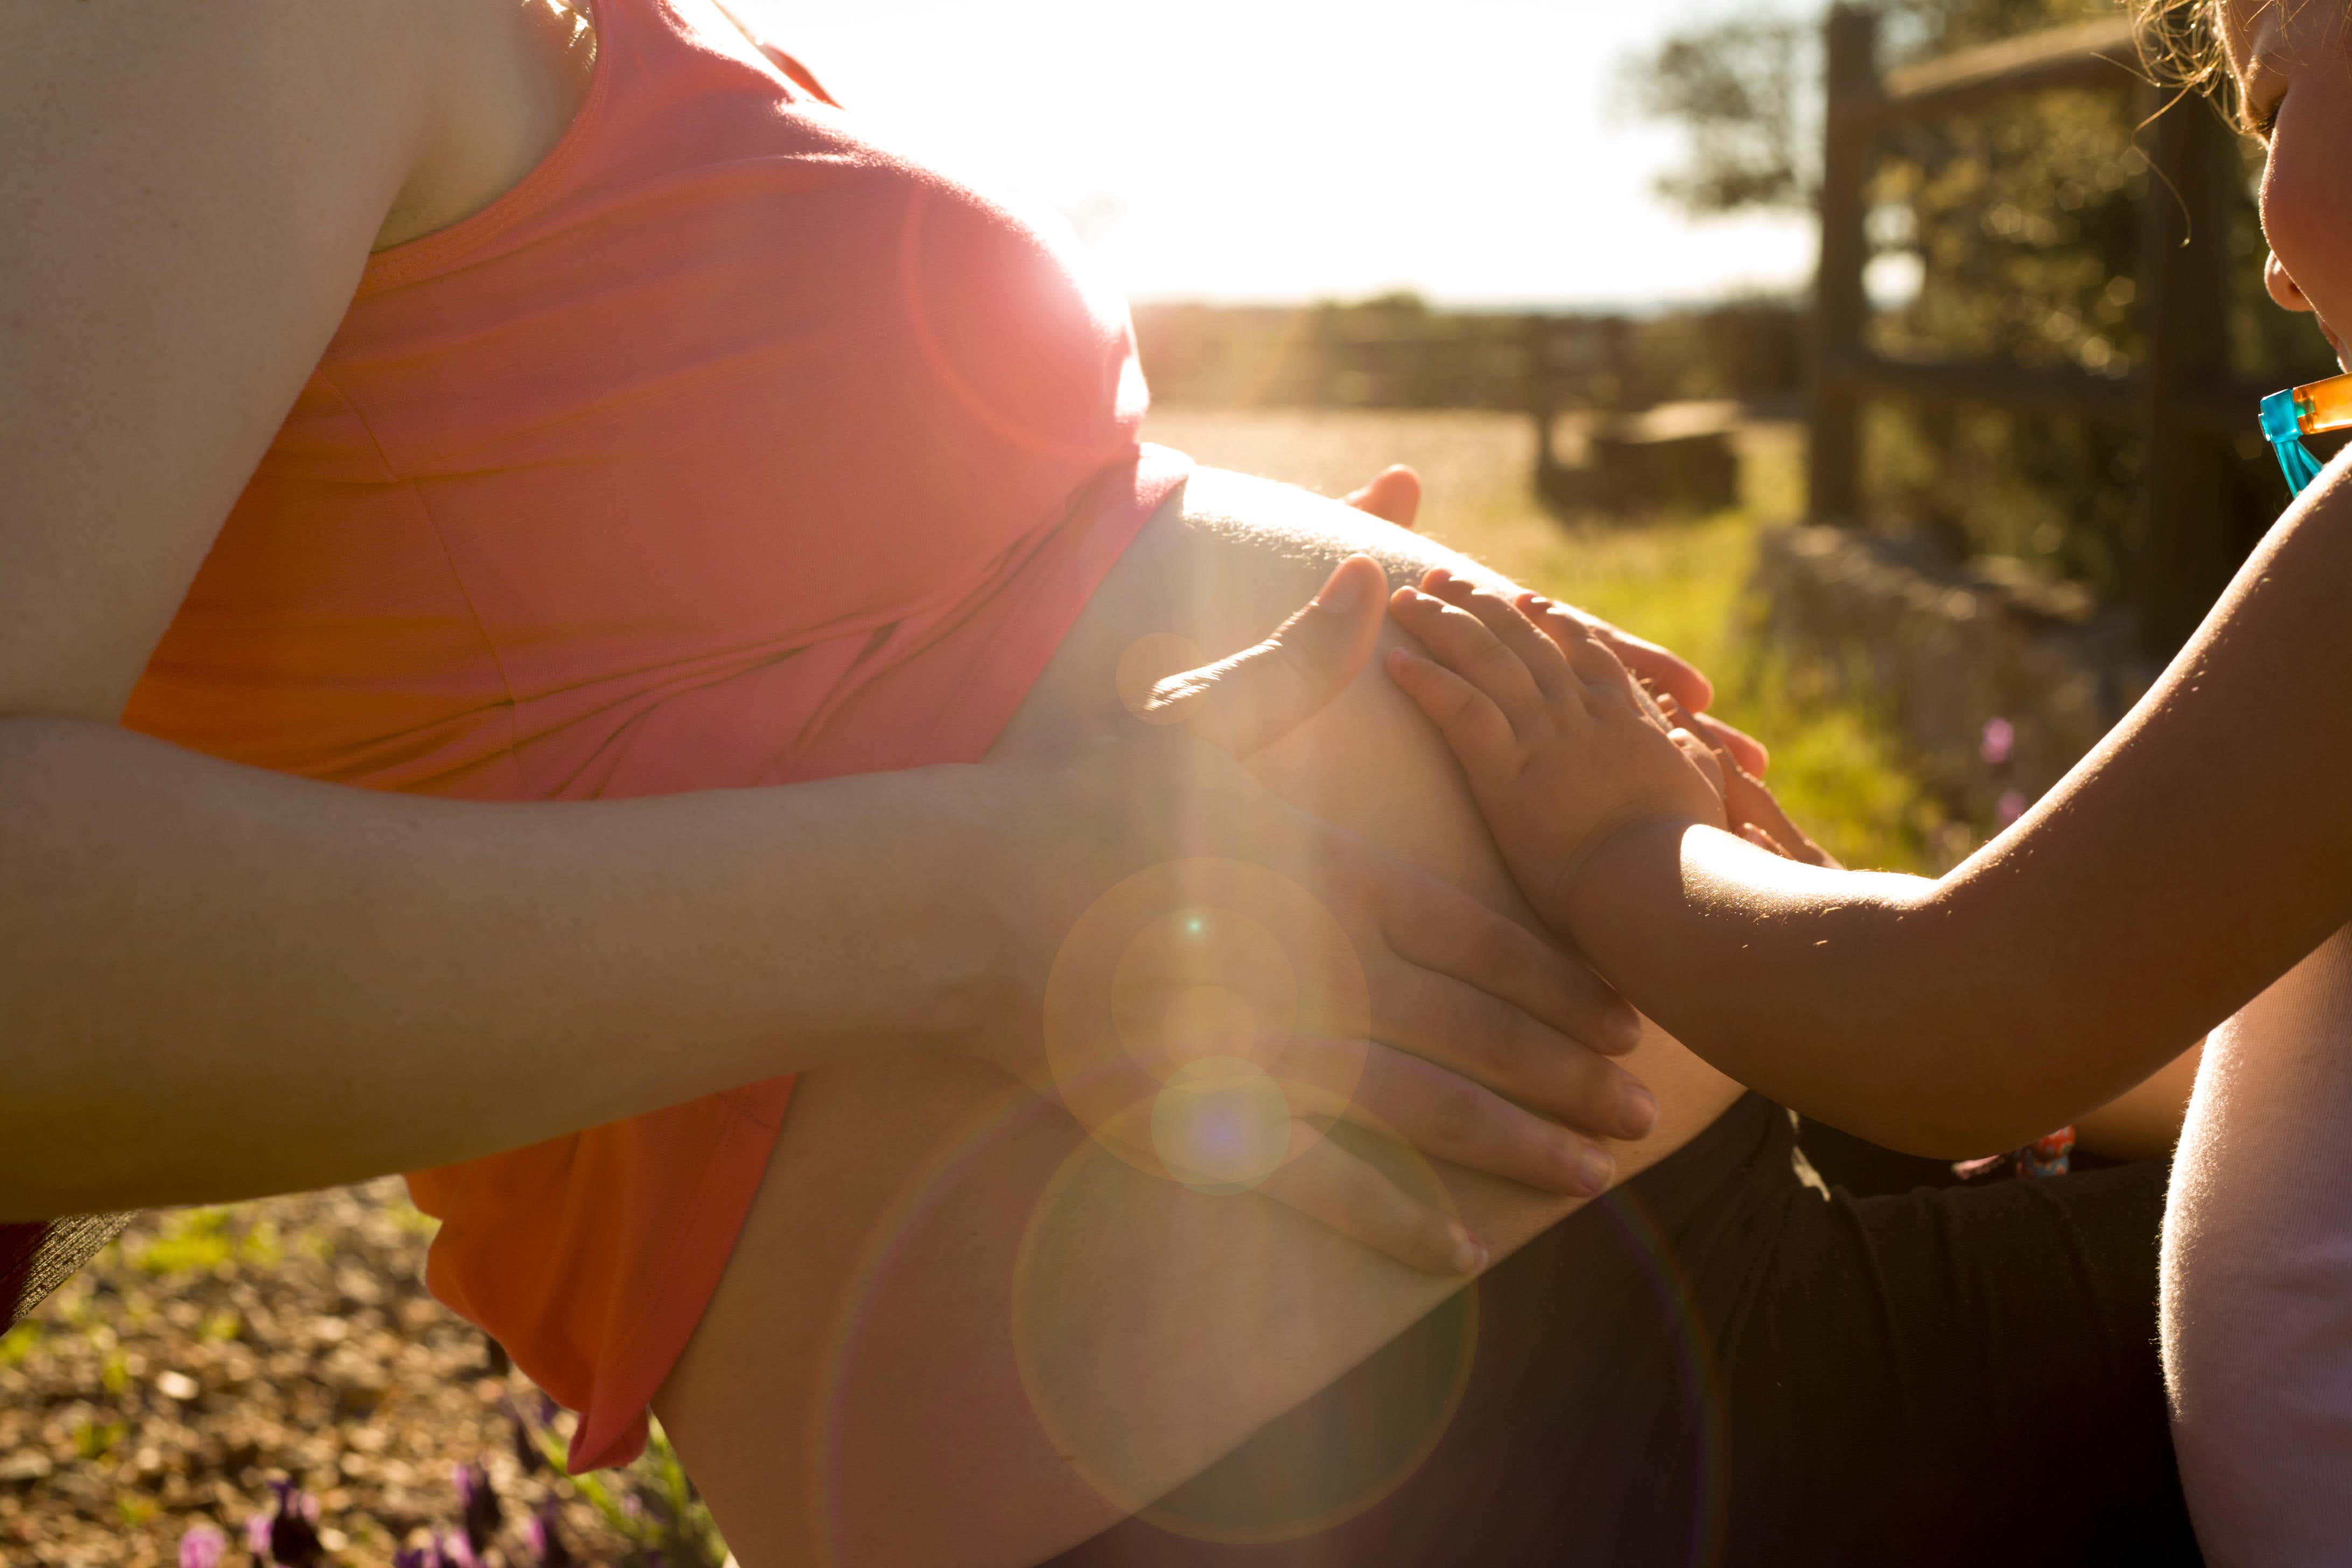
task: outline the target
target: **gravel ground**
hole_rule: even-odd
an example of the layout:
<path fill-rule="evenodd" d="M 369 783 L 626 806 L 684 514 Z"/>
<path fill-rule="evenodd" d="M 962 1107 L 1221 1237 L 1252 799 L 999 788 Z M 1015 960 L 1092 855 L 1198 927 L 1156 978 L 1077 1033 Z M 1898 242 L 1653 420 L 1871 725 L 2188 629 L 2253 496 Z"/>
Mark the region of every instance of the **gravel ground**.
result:
<path fill-rule="evenodd" d="M 289 1480 L 316 1498 L 322 1563 L 373 1568 L 459 1524 L 454 1467 L 479 1461 L 506 1508 L 482 1568 L 559 1562 L 529 1543 L 528 1514 L 549 1502 L 572 1563 L 634 1565 L 652 1562 L 572 1480 L 519 1453 L 514 1410 L 537 1418 L 541 1396 L 483 1335 L 427 1296 L 420 1274 L 434 1221 L 412 1209 L 397 1177 L 359 1186 L 217 1208 L 146 1214 L 0 1342 L 0 1563 L 8 1568 L 133 1568 L 176 1563 L 184 1532 L 209 1522 L 229 1538 L 223 1568 L 246 1568 L 247 1519 L 272 1507 L 271 1479 Z M 633 1534 L 650 1531 L 662 1491 L 652 1461 L 594 1479 Z M 560 1413 L 548 1435 L 568 1441 L 572 1417 Z M 673 1546 L 667 1568 L 697 1568 Z"/>

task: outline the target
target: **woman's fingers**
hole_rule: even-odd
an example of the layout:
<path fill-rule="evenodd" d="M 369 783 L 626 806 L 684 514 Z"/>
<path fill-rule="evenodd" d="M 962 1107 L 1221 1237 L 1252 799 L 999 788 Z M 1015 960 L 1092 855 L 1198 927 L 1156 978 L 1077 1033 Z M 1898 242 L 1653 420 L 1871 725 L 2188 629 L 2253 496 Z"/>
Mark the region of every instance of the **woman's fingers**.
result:
<path fill-rule="evenodd" d="M 1374 1040 L 1435 1062 L 1574 1131 L 1594 1138 L 1623 1139 L 1642 1137 L 1656 1121 L 1656 1100 L 1633 1075 L 1609 1058 L 1631 1051 L 1643 1037 L 1640 1015 L 1585 964 L 1465 895 L 1423 890 L 1403 898 L 1381 897 L 1379 931 L 1360 940 Z"/>
<path fill-rule="evenodd" d="M 1765 836 L 1761 846 L 1783 857 L 1812 865 L 1837 868 L 1834 859 L 1789 818 L 1768 786 L 1744 768 L 1724 737 L 1703 731 L 1696 737 L 1714 752 L 1717 766 L 1710 778 L 1718 780 L 1727 822 L 1753 842 L 1759 841 L 1745 830 L 1755 826 Z M 1694 716 L 1684 712 L 1671 698 L 1659 699 L 1673 723 L 1694 728 Z"/>
<path fill-rule="evenodd" d="M 1294 1123 L 1295 1152 L 1265 1179 L 1258 1190 L 1343 1235 L 1423 1273 L 1468 1276 L 1486 1267 L 1489 1254 L 1465 1226 L 1433 1205 L 1412 1197 L 1384 1173 L 1307 1123 Z"/>
<path fill-rule="evenodd" d="M 1342 498 L 1346 504 L 1404 529 L 1412 530 L 1423 494 L 1423 485 L 1417 471 L 1406 465 L 1390 465 L 1361 488 Z"/>
<path fill-rule="evenodd" d="M 1435 596 L 1408 587 L 1397 589 L 1390 597 L 1391 615 L 1441 663 L 1491 700 L 1520 736 L 1529 734 L 1545 711 L 1544 695 L 1522 658 L 1503 644 L 1476 616 Z"/>
<path fill-rule="evenodd" d="M 1551 1026 L 1471 984 L 1432 972 L 1400 965 L 1397 973 L 1370 975 L 1377 1039 L 1450 1069 L 1569 1129 L 1592 1138 L 1632 1139 L 1646 1134 L 1656 1120 L 1655 1100 L 1631 1073 L 1576 1037 Z"/>
<path fill-rule="evenodd" d="M 1592 636 L 1633 674 L 1660 692 L 1674 696 L 1684 707 L 1696 712 L 1710 705 L 1714 689 L 1706 676 L 1692 664 L 1661 646 L 1627 633 L 1611 623 L 1576 612 Z"/>
<path fill-rule="evenodd" d="M 1421 589 L 1474 616 L 1526 665 L 1538 689 L 1549 696 L 1563 690 L 1575 676 L 1558 644 L 1539 631 L 1527 616 L 1499 595 L 1454 577 L 1443 568 L 1433 568 L 1424 574 Z"/>
<path fill-rule="evenodd" d="M 1727 813 L 1737 813 L 1732 817 L 1764 831 L 1787 858 L 1826 868 L 1841 868 L 1840 863 L 1789 817 L 1769 788 L 1759 781 L 1744 773 L 1736 773 L 1729 782 L 1727 793 Z"/>
<path fill-rule="evenodd" d="M 1378 637 L 1387 580 L 1383 569 L 1371 557 L 1357 554 L 1334 569 L 1316 598 L 1255 647 L 1217 663 L 1167 677 L 1153 685 L 1138 712 L 1155 723 L 1180 722 L 1235 756 L 1245 756 L 1277 740 L 1327 705 L 1360 671 Z"/>
<path fill-rule="evenodd" d="M 1436 727 L 1475 784 L 1489 774 L 1507 769 L 1515 758 L 1517 737 L 1509 721 L 1486 694 L 1450 669 L 1403 647 L 1391 649 L 1385 663 L 1391 678 Z"/>
<path fill-rule="evenodd" d="M 1746 773 L 1755 779 L 1762 771 L 1748 764 L 1748 756 L 1765 754 L 1762 746 L 1713 716 L 1687 710 L 1665 690 L 1658 694 L 1658 712 L 1663 712 L 1668 724 L 1678 724 L 1700 738 L 1722 763 L 1726 775 Z"/>
<path fill-rule="evenodd" d="M 1171 1080 L 1153 1101 L 1138 1105 L 1090 1131 L 1129 1164 L 1215 1197 L 1258 1193 L 1288 1205 L 1338 1233 L 1423 1272 L 1465 1275 L 1485 1266 L 1486 1252 L 1465 1226 L 1433 1203 L 1412 1195 L 1381 1168 L 1340 1145 L 1328 1130 L 1288 1108 L 1289 1094 L 1261 1075 L 1226 1073 L 1220 1084 L 1213 1071 L 1189 1086 Z M 1302 1099 L 1327 1103 L 1331 1097 L 1310 1089 Z M 1357 1115 L 1369 1126 L 1372 1115 L 1358 1107 Z M 1433 1173 L 1425 1185 L 1442 1194 Z"/>
<path fill-rule="evenodd" d="M 1578 957 L 1451 886 L 1400 867 L 1385 867 L 1365 892 L 1378 922 L 1378 941 L 1408 968 L 1452 979 L 1609 1056 L 1623 1055 L 1642 1042 L 1642 1015 Z"/>
<path fill-rule="evenodd" d="M 1760 742 L 1709 713 L 1694 711 L 1688 714 L 1685 723 L 1704 738 L 1727 753 L 1743 771 L 1760 779 L 1766 772 L 1769 762 L 1769 751 Z"/>
<path fill-rule="evenodd" d="M 1423 1154 L 1558 1194 L 1592 1196 L 1605 1191 L 1614 1173 L 1614 1160 L 1597 1141 L 1569 1131 L 1454 1070 L 1418 1057 L 1374 1045 L 1365 1056 L 1347 1118 L 1391 1133 Z"/>

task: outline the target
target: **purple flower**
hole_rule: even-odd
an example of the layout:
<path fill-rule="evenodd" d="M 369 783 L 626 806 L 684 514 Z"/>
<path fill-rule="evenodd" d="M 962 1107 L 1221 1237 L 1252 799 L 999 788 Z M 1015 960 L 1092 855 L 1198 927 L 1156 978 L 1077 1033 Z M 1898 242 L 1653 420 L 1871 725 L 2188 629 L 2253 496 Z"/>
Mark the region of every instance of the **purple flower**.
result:
<path fill-rule="evenodd" d="M 538 1568 L 572 1568 L 575 1561 L 562 1539 L 558 1525 L 559 1505 L 554 1498 L 546 1498 L 528 1521 L 527 1529 L 532 1550 L 536 1555 Z"/>
<path fill-rule="evenodd" d="M 2012 754 L 2016 734 L 2014 727 L 2007 719 L 1996 716 L 1987 721 L 1981 732 L 1979 752 L 1981 759 L 1988 766 L 2000 767 L 2009 762 Z"/>
<path fill-rule="evenodd" d="M 265 1543 L 256 1548 L 257 1555 L 281 1568 L 311 1568 L 322 1560 L 324 1549 L 316 1527 L 319 1511 L 318 1500 L 296 1489 L 291 1481 L 273 1479 L 268 1483 L 278 1500 L 278 1513 L 266 1521 Z M 252 1541 L 253 1524 L 248 1521 L 248 1541 Z"/>
<path fill-rule="evenodd" d="M 473 1568 L 476 1561 L 462 1539 L 452 1540 L 436 1531 L 428 1546 L 401 1550 L 394 1554 L 393 1568 Z"/>
<path fill-rule="evenodd" d="M 455 1466 L 452 1478 L 460 1500 L 462 1529 L 467 1544 L 475 1555 L 488 1549 L 504 1519 L 504 1510 L 484 1467 L 479 1462 Z"/>
<path fill-rule="evenodd" d="M 184 1534 L 178 1546 L 178 1568 L 221 1568 L 226 1552 L 226 1537 L 217 1527 L 207 1523 L 192 1526 Z"/>
<path fill-rule="evenodd" d="M 2023 814 L 2029 803 L 2021 792 L 2013 789 L 2003 793 L 1996 802 L 1995 814 L 1998 824 L 2003 828 L 2013 823 Z"/>

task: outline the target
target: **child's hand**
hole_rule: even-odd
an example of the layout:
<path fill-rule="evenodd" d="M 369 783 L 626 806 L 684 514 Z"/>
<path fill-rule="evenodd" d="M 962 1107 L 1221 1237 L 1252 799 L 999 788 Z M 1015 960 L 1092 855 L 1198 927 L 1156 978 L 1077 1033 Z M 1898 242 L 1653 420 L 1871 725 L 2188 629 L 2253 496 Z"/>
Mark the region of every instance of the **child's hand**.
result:
<path fill-rule="evenodd" d="M 1536 596 L 1521 595 L 1518 606 L 1433 572 L 1423 580 L 1427 592 L 1400 588 L 1390 601 L 1392 616 L 1428 649 L 1430 658 L 1397 648 L 1387 658 L 1391 676 L 1435 723 L 1460 762 L 1514 877 L 1548 926 L 1568 932 L 1569 892 L 1582 858 L 1616 831 L 1642 821 L 1724 826 L 1723 774 L 1709 777 L 1699 758 L 1715 761 L 1708 747 L 1687 731 L 1671 731 L 1618 660 L 1571 617 L 1536 607 L 1546 622 L 1541 628 L 1523 611 Z"/>

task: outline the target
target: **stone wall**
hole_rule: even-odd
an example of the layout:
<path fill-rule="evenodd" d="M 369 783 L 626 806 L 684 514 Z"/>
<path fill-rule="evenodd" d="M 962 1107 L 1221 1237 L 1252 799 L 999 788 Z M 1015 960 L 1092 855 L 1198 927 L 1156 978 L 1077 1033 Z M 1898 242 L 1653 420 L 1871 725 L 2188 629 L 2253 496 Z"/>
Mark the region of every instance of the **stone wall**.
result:
<path fill-rule="evenodd" d="M 2004 822 L 2053 784 L 2145 691 L 2158 668 L 2135 655 L 2130 628 L 2118 616 L 2097 614 L 2081 588 L 2041 581 L 2009 562 L 1955 563 L 1918 542 L 1822 526 L 1769 530 L 1761 536 L 1752 590 L 1770 644 L 1830 674 L 1843 689 L 1880 706 L 1895 723 L 1923 777 L 1969 820 L 1988 826 Z"/>

